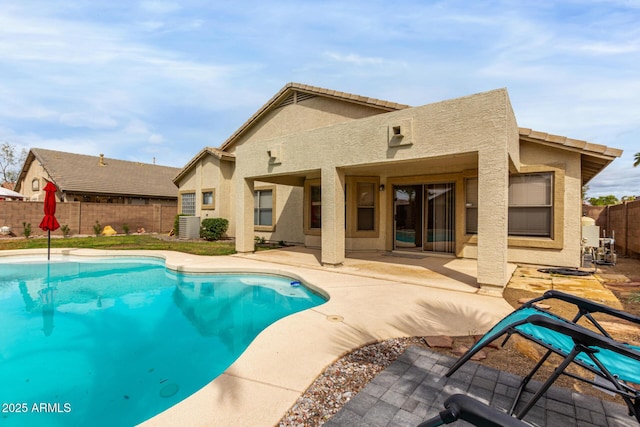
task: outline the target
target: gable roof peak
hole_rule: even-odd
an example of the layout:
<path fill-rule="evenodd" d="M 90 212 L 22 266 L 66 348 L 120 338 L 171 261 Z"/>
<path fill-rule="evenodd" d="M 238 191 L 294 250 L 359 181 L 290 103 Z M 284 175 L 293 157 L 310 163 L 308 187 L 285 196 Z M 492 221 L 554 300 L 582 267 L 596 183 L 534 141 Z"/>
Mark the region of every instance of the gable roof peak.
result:
<path fill-rule="evenodd" d="M 409 108 L 411 106 L 407 105 L 358 95 L 295 82 L 289 82 L 283 87 L 238 129 L 220 146 L 220 150 L 225 151 L 235 143 L 238 138 L 263 116 L 269 111 L 279 106 L 290 96 L 296 92 L 303 92 L 310 95 L 320 96 L 357 104 L 364 105 L 382 110 L 388 112 Z"/>

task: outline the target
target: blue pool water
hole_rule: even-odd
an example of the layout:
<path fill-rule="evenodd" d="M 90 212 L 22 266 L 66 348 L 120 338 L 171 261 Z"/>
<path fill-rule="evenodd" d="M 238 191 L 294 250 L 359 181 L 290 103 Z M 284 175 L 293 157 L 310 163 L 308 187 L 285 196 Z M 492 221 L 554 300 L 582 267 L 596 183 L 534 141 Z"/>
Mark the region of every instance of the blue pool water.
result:
<path fill-rule="evenodd" d="M 140 423 L 184 399 L 214 379 L 236 360 L 258 334 L 270 324 L 290 314 L 322 304 L 325 299 L 286 277 L 242 274 L 182 274 L 167 270 L 162 262 L 148 258 L 115 259 L 38 262 L 31 260 L 0 261 L 0 426 L 128 426 Z"/>

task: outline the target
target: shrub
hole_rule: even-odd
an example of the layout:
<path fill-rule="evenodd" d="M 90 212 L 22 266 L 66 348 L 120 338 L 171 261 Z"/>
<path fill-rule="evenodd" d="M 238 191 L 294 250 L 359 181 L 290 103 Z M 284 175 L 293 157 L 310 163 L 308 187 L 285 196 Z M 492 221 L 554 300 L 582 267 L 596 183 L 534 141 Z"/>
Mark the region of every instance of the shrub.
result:
<path fill-rule="evenodd" d="M 62 232 L 63 236 L 65 238 L 69 236 L 71 231 L 68 225 L 66 224 L 62 224 L 60 228 Z"/>
<path fill-rule="evenodd" d="M 125 222 L 122 226 L 122 228 L 125 234 L 128 235 L 129 235 L 130 231 L 129 225 L 126 223 Z"/>
<path fill-rule="evenodd" d="M 31 224 L 29 223 L 24 222 L 22 223 L 23 227 L 23 233 L 25 237 L 25 238 L 29 238 L 31 234 Z"/>
<path fill-rule="evenodd" d="M 205 239 L 209 241 L 218 240 L 224 235 L 228 228 L 228 220 L 224 218 L 208 218 L 201 221 L 200 237 Z"/>
<path fill-rule="evenodd" d="M 93 226 L 93 230 L 96 236 L 99 236 L 101 232 L 101 225 L 97 219 L 95 223 Z"/>

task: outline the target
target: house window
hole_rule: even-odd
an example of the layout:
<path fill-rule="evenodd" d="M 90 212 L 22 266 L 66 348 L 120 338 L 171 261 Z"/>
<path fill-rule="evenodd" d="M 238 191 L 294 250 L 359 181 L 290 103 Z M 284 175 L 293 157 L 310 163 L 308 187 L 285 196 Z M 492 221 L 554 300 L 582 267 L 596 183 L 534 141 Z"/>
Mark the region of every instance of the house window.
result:
<path fill-rule="evenodd" d="M 195 193 L 181 193 L 181 214 L 195 216 L 196 210 L 196 202 Z"/>
<path fill-rule="evenodd" d="M 375 229 L 375 204 L 376 192 L 375 194 L 376 187 L 374 183 L 368 182 L 357 182 L 357 231 L 371 231 Z"/>
<path fill-rule="evenodd" d="M 466 234 L 477 234 L 478 220 L 478 178 L 467 178 L 465 184 L 465 206 L 466 216 L 465 214 L 466 230 Z"/>
<path fill-rule="evenodd" d="M 273 224 L 273 189 L 254 190 L 254 225 L 271 227 Z"/>
<path fill-rule="evenodd" d="M 514 175 L 510 177 L 509 188 L 509 235 L 518 236 L 552 237 L 553 213 L 553 173 L 535 173 L 533 174 Z"/>
<path fill-rule="evenodd" d="M 309 211 L 310 215 L 309 220 L 309 229 L 321 229 L 321 210 L 322 206 L 321 199 L 321 185 L 310 185 L 310 206 Z"/>
<path fill-rule="evenodd" d="M 207 189 L 202 191 L 202 209 L 214 209 L 215 205 L 214 200 L 215 202 L 215 191 L 212 189 Z"/>
<path fill-rule="evenodd" d="M 380 181 L 379 177 L 351 176 L 346 177 L 345 194 L 345 217 L 346 237 L 360 237 L 365 238 L 378 237 L 379 221 Z"/>
<path fill-rule="evenodd" d="M 531 174 L 513 175 L 509 177 L 508 235 L 514 236 L 551 237 L 553 220 L 553 173 L 532 173 Z M 478 224 L 478 178 L 471 178 L 466 180 L 465 198 L 466 218 L 466 234 L 477 234 Z"/>
<path fill-rule="evenodd" d="M 34 178 L 32 181 L 32 191 L 39 191 L 40 185 L 39 180 L 38 178 Z"/>

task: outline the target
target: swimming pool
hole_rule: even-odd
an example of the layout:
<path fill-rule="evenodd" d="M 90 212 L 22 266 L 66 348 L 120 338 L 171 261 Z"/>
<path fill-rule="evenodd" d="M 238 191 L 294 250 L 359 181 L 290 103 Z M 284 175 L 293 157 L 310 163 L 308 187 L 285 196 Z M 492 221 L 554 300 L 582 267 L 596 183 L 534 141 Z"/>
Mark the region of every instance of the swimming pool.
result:
<path fill-rule="evenodd" d="M 325 303 L 326 299 L 308 289 L 292 278 L 272 275 L 235 274 L 184 274 L 166 269 L 162 261 L 150 258 L 69 259 L 38 262 L 28 257 L 0 259 L 0 364 L 0 424 L 10 426 L 133 425 L 151 417 L 189 396 L 226 370 L 264 328 L 284 316 Z"/>

